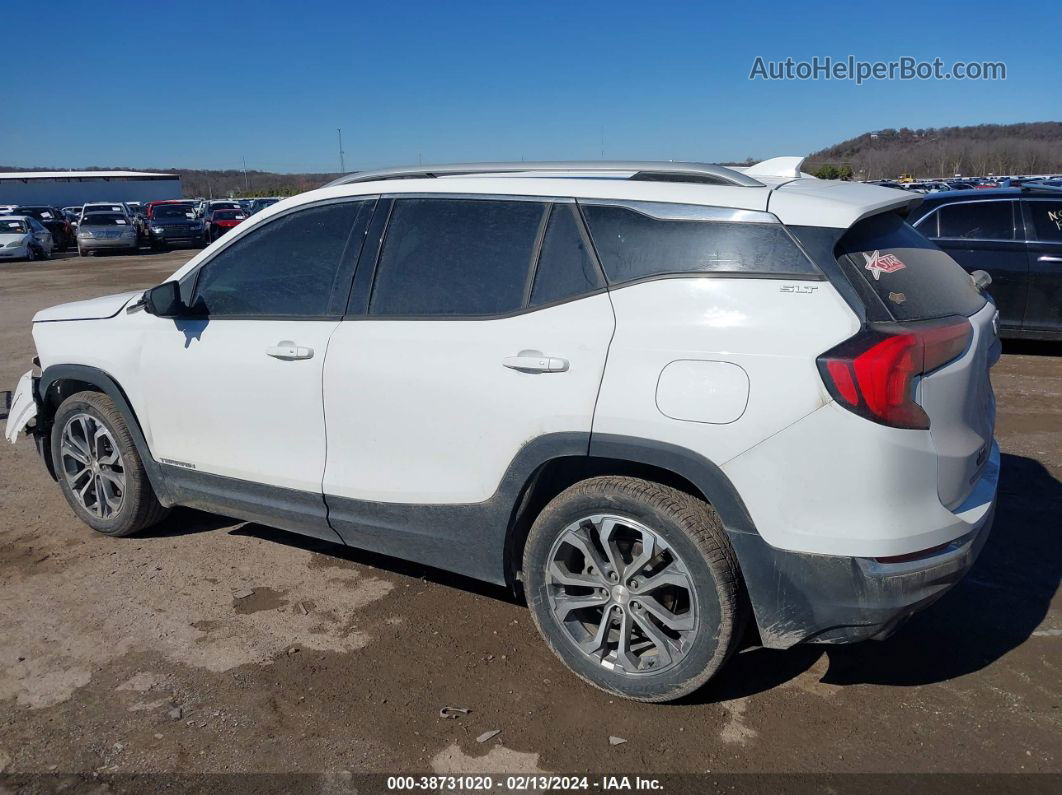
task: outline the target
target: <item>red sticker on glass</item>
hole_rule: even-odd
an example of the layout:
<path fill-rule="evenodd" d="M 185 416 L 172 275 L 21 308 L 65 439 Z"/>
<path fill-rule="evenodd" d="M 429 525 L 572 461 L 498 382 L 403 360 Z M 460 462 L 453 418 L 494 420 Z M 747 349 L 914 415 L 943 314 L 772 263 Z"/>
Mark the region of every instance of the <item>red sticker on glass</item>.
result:
<path fill-rule="evenodd" d="M 892 254 L 881 254 L 876 250 L 871 254 L 867 253 L 863 253 L 866 263 L 865 268 L 873 274 L 875 280 L 879 280 L 882 273 L 891 273 L 905 268 L 907 266 L 898 258 Z"/>

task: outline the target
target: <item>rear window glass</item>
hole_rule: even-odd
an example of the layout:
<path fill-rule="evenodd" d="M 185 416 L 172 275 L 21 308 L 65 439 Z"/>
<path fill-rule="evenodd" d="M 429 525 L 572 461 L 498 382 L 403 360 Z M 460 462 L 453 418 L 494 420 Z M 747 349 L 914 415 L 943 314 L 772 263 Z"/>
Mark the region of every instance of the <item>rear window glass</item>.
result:
<path fill-rule="evenodd" d="M 378 265 L 370 304 L 370 315 L 396 316 L 477 316 L 508 313 L 522 308 L 534 250 L 546 205 L 529 201 L 441 199 L 397 199 L 391 215 Z"/>
<path fill-rule="evenodd" d="M 984 305 L 985 299 L 973 284 L 968 274 L 948 255 L 894 213 L 884 213 L 864 220 L 854 225 L 838 242 L 837 251 L 838 260 L 846 270 L 850 279 L 858 280 L 872 290 L 897 320 L 916 320 L 956 315 L 971 316 Z"/>
<path fill-rule="evenodd" d="M 629 206 L 582 204 L 582 209 L 596 249 L 609 282 L 615 284 L 657 275 L 685 273 L 708 273 L 818 275 L 816 270 L 781 224 L 662 218 Z M 706 209 L 693 207 L 690 216 Z"/>

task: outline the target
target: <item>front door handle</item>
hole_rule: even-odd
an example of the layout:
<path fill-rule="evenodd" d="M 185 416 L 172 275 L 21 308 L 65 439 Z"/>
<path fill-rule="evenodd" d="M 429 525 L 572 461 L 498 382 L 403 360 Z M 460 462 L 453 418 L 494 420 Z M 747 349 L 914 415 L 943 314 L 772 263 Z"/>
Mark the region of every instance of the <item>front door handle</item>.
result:
<path fill-rule="evenodd" d="M 1046 255 L 1043 255 L 1037 258 L 1039 262 L 1062 262 L 1062 257 Z"/>
<path fill-rule="evenodd" d="M 313 358 L 314 352 L 313 348 L 297 345 L 292 341 L 288 340 L 284 340 L 275 345 L 266 348 L 265 353 L 271 357 L 286 361 L 293 360 L 300 360 Z"/>
<path fill-rule="evenodd" d="M 536 350 L 523 350 L 518 355 L 503 357 L 502 364 L 507 368 L 529 373 L 540 373 L 565 372 L 570 368 L 568 360 L 560 357 L 548 356 Z"/>

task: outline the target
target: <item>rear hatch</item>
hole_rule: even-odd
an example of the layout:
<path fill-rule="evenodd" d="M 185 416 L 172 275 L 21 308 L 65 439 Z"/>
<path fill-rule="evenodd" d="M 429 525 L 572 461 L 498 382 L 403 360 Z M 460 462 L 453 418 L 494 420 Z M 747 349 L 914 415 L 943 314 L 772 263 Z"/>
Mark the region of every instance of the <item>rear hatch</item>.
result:
<path fill-rule="evenodd" d="M 996 306 L 974 285 L 969 275 L 949 256 L 908 225 L 899 215 L 890 211 L 855 223 L 841 238 L 837 248 L 838 262 L 867 305 L 868 316 L 902 328 L 960 327 L 969 322 L 968 342 L 957 356 L 919 375 L 915 384 L 915 400 L 929 417 L 929 432 L 938 457 L 937 491 L 943 505 L 954 510 L 971 492 L 992 452 L 995 418 L 995 402 L 989 371 L 1000 355 Z"/>

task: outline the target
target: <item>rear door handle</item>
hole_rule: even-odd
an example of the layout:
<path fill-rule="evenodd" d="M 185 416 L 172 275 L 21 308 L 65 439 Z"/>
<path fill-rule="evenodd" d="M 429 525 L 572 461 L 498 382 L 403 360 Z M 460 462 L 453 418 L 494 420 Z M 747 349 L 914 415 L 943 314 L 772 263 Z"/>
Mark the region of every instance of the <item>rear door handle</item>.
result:
<path fill-rule="evenodd" d="M 268 356 L 282 360 L 300 360 L 313 358 L 314 352 L 313 348 L 297 345 L 293 341 L 285 340 L 274 346 L 267 347 L 265 352 Z"/>
<path fill-rule="evenodd" d="M 1047 255 L 1043 255 L 1037 258 L 1039 262 L 1062 262 L 1062 257 L 1053 256 Z"/>
<path fill-rule="evenodd" d="M 547 356 L 536 350 L 523 350 L 518 355 L 503 357 L 502 364 L 507 368 L 529 373 L 566 372 L 569 368 L 569 363 L 567 359 L 553 356 Z"/>

